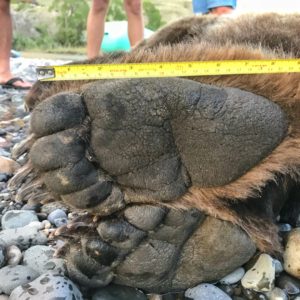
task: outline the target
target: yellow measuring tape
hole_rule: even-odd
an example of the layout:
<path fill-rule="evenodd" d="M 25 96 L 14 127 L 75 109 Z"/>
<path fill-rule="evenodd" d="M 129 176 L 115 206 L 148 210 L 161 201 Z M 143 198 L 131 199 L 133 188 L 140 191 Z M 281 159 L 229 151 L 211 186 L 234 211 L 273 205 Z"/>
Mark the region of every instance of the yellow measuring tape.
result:
<path fill-rule="evenodd" d="M 300 72 L 300 59 L 276 59 L 272 60 L 237 60 L 215 61 L 170 62 L 137 63 L 115 64 L 73 65 L 51 66 L 37 67 L 37 74 L 38 80 L 45 81 L 72 80 L 118 79 L 123 78 L 140 78 L 163 77 L 175 77 L 198 76 L 249 74 L 285 73 L 289 73 Z"/>

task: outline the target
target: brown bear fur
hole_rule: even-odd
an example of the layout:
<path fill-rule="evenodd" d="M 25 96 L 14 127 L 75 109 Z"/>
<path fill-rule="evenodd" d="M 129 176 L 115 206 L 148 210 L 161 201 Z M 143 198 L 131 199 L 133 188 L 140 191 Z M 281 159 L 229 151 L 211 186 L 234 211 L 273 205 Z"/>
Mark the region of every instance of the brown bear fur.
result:
<path fill-rule="evenodd" d="M 300 15 L 263 14 L 255 16 L 251 15 L 240 16 L 235 19 L 211 16 L 193 17 L 180 20 L 160 30 L 148 40 L 142 42 L 129 53 L 117 53 L 103 56 L 83 63 L 121 63 L 194 61 L 252 59 L 271 59 L 294 58 L 298 57 L 300 53 Z M 183 208 L 192 206 L 196 207 L 210 215 L 240 225 L 254 240 L 262 251 L 280 251 L 276 227 L 270 219 L 258 217 L 250 213 L 240 216 L 238 209 L 232 209 L 232 205 L 228 204 L 228 198 L 233 203 L 241 203 L 252 197 L 258 197 L 266 185 L 270 182 L 275 181 L 282 176 L 292 178 L 296 183 L 300 183 L 300 91 L 299 87 L 300 73 L 284 73 L 278 74 L 244 75 L 194 77 L 189 79 L 213 85 L 239 88 L 265 97 L 277 103 L 285 112 L 289 120 L 289 133 L 281 144 L 267 157 L 259 164 L 238 179 L 224 186 L 211 188 L 201 188 L 194 186 L 181 198 L 173 202 L 172 206 Z M 86 81 L 36 83 L 29 93 L 26 102 L 27 106 L 31 109 L 39 102 L 53 94 L 63 91 L 75 91 L 80 92 L 81 87 Z M 148 202 L 148 199 L 139 198 L 135 201 Z"/>

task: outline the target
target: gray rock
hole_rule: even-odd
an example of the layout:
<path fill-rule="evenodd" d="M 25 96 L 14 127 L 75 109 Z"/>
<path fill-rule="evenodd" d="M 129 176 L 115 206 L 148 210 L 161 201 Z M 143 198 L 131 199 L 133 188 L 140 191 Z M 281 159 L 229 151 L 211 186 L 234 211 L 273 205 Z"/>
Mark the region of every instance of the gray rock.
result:
<path fill-rule="evenodd" d="M 288 300 L 288 296 L 287 295 L 282 289 L 275 287 L 271 292 L 267 294 L 267 296 L 269 300 Z"/>
<path fill-rule="evenodd" d="M 241 280 L 245 273 L 245 272 L 244 268 L 241 267 L 237 269 L 224 277 L 220 280 L 220 283 L 228 285 L 236 283 Z"/>
<path fill-rule="evenodd" d="M 10 296 L 9 300 L 28 300 L 26 299 L 35 300 L 52 300 L 56 299 L 71 300 L 83 300 L 81 293 L 75 284 L 71 280 L 64 276 L 59 276 L 50 272 L 42 275 L 33 281 L 28 284 L 21 286 L 19 286 L 13 290 Z"/>
<path fill-rule="evenodd" d="M 278 274 L 282 272 L 283 271 L 283 267 L 282 264 L 279 260 L 275 259 L 273 259 L 275 266 L 275 273 Z"/>
<path fill-rule="evenodd" d="M 300 280 L 297 279 L 291 276 L 284 272 L 282 272 L 278 277 L 276 280 L 276 286 L 280 288 L 286 292 L 290 295 L 296 295 L 300 293 Z"/>
<path fill-rule="evenodd" d="M 92 299 L 93 300 L 142 300 L 146 300 L 147 298 L 142 292 L 134 288 L 112 284 L 108 286 L 100 289 L 99 289 L 93 294 Z"/>
<path fill-rule="evenodd" d="M 48 215 L 54 211 L 58 209 L 60 209 L 66 212 L 68 211 L 68 210 L 65 205 L 62 202 L 56 201 L 45 204 L 41 208 L 41 212 L 44 213 L 48 214 Z"/>
<path fill-rule="evenodd" d="M 66 215 L 65 211 L 64 211 L 61 209 L 57 209 L 53 211 L 49 214 L 47 219 L 52 223 L 50 224 L 55 224 L 56 220 L 61 219 L 67 219 L 67 215 Z"/>
<path fill-rule="evenodd" d="M 51 270 L 54 275 L 54 273 L 64 275 L 66 270 L 65 267 L 64 260 L 60 258 L 53 258 L 54 250 L 49 246 L 36 245 L 28 249 L 24 252 L 23 264 L 35 270 L 41 275 Z"/>
<path fill-rule="evenodd" d="M 54 220 L 54 224 L 57 228 L 67 224 L 67 221 L 69 221 L 65 218 L 57 218 Z"/>
<path fill-rule="evenodd" d="M 1 231 L 0 232 L 0 244 L 4 245 L 6 247 L 13 245 L 17 246 L 21 249 L 26 249 L 33 245 L 43 245 L 47 243 L 47 237 L 40 229 L 37 225 L 33 227 L 30 223 L 29 225 L 19 228 L 13 229 L 8 229 Z"/>
<path fill-rule="evenodd" d="M 25 284 L 32 281 L 33 280 L 38 277 L 38 273 L 30 268 L 25 266 L 19 265 L 15 265 L 17 266 L 7 266 L 0 269 L 0 290 L 4 292 L 4 293 L 8 295 L 17 287 Z"/>
<path fill-rule="evenodd" d="M 220 289 L 213 285 L 204 283 L 197 286 L 193 288 L 186 290 L 185 295 L 185 296 L 194 300 L 213 300 L 211 299 L 218 300 L 231 300 L 231 298 L 225 293 Z"/>
<path fill-rule="evenodd" d="M 26 210 L 11 210 L 6 212 L 3 216 L 1 221 L 2 227 L 3 230 L 8 229 L 17 228 L 25 226 L 34 221 L 38 221 L 38 219 L 34 211 Z"/>
<path fill-rule="evenodd" d="M 280 232 L 288 232 L 292 230 L 292 226 L 290 224 L 284 223 L 282 223 L 278 225 L 278 228 Z"/>
<path fill-rule="evenodd" d="M 4 265 L 6 261 L 6 251 L 4 246 L 0 245 L 0 269 L 3 265 L 4 267 Z"/>

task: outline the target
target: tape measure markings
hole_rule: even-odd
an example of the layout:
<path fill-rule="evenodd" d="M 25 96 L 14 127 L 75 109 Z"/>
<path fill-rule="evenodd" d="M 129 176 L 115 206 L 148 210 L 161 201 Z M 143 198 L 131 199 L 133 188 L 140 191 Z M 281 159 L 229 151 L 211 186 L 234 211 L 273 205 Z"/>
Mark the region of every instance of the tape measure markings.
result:
<path fill-rule="evenodd" d="M 80 65 L 72 65 L 50 66 L 37 67 L 37 72 L 38 80 L 45 81 L 72 80 L 116 79 L 127 78 L 140 78 L 163 77 L 209 76 L 214 75 L 260 74 L 279 73 L 289 73 L 300 72 L 300 59 L 276 59 L 272 60 L 237 60 L 215 61 L 201 61 L 179 62 L 161 62 L 139 63 L 111 64 L 98 64 L 90 65 L 86 64 Z"/>

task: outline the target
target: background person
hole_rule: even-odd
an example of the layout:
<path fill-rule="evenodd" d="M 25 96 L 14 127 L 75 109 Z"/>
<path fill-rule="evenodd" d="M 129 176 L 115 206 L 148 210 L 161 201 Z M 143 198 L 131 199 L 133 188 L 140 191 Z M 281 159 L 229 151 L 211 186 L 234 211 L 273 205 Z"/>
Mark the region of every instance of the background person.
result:
<path fill-rule="evenodd" d="M 200 14 L 198 13 L 204 14 L 208 14 L 208 13 L 220 15 L 223 14 L 231 13 L 236 7 L 236 0 L 192 0 L 193 8 L 193 12 L 196 14 Z"/>
<path fill-rule="evenodd" d="M 0 0 L 0 30 L 1 28 L 0 37 L 0 86 L 7 88 L 24 89 L 28 89 L 31 87 L 31 83 L 25 82 L 19 77 L 14 77 L 10 69 L 10 55 L 12 44 L 12 20 L 10 10 L 10 0 Z"/>
<path fill-rule="evenodd" d="M 98 56 L 103 38 L 104 32 L 105 19 L 109 6 L 109 0 L 93 0 L 92 5 L 89 12 L 87 22 L 87 52 L 88 58 L 92 58 Z M 128 35 L 131 47 L 138 43 L 139 41 L 143 39 L 144 28 L 144 24 L 142 10 L 142 0 L 124 0 L 124 8 L 127 16 L 128 24 Z"/>

